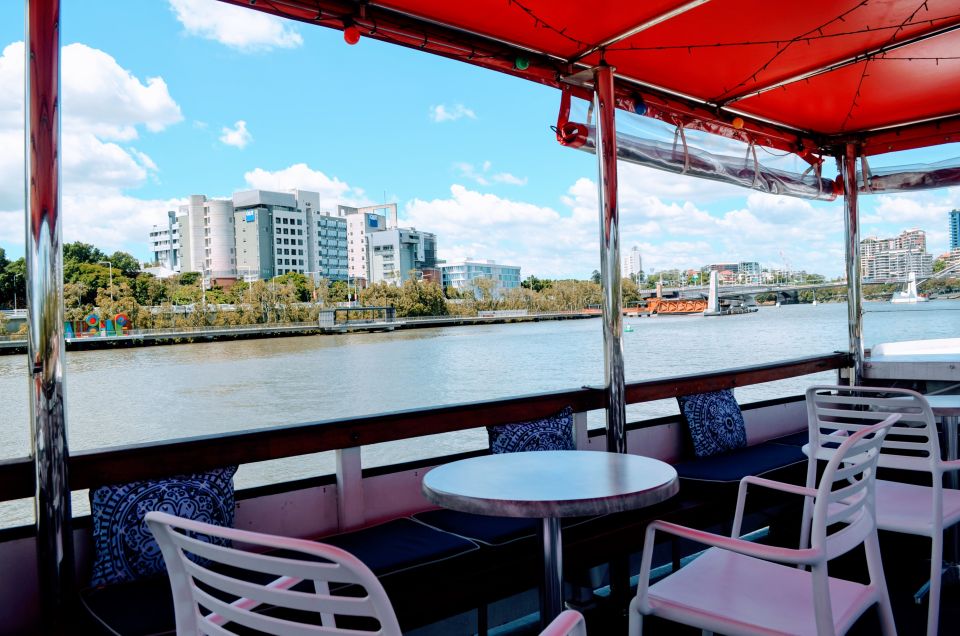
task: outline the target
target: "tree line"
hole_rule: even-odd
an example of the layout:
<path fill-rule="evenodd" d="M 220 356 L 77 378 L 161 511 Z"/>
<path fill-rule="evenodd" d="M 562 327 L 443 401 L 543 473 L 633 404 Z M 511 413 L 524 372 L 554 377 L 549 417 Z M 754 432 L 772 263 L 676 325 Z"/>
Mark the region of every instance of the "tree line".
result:
<path fill-rule="evenodd" d="M 63 246 L 63 263 L 65 319 L 82 320 L 93 311 L 105 319 L 125 312 L 136 329 L 317 321 L 320 310 L 350 301 L 363 306 L 394 306 L 397 317 L 436 316 L 471 316 L 489 310 L 526 310 L 532 313 L 576 311 L 602 304 L 602 294 L 598 272 L 588 280 L 554 280 L 528 276 L 517 289 L 497 289 L 492 279 L 477 279 L 466 289 L 441 288 L 438 283 L 411 278 L 398 286 L 380 282 L 359 290 L 342 281 L 330 281 L 292 272 L 268 280 L 238 281 L 229 286 L 217 284 L 206 286 L 199 272 L 185 272 L 162 280 L 142 271 L 136 257 L 120 251 L 109 254 L 87 243 L 75 242 Z M 0 307 L 23 307 L 25 303 L 25 259 L 9 261 L 0 247 Z M 642 305 L 641 292 L 649 293 L 649 282 L 625 277 L 622 282 L 623 307 Z M 922 291 L 941 293 L 960 292 L 960 279 L 928 280 L 921 287 Z M 894 285 L 864 287 L 864 297 L 883 297 L 897 291 Z M 818 290 L 815 297 L 821 301 L 846 299 L 845 289 Z M 813 300 L 813 291 L 801 292 L 800 302 Z"/>

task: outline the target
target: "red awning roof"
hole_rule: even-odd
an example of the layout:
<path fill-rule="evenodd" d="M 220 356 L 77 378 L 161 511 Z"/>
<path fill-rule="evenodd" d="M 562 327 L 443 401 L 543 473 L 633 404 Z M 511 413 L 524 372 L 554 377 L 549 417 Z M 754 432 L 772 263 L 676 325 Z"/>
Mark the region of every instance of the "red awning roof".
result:
<path fill-rule="evenodd" d="M 859 142 L 865 155 L 960 141 L 960 4 L 953 0 L 809 0 L 802 2 L 771 2 L 767 0 L 647 0 L 639 3 L 620 0 L 475 0 L 468 2 L 425 0 L 389 0 L 365 2 L 317 0 L 223 0 L 238 5 L 338 29 L 356 25 L 361 35 L 417 48 L 558 87 L 575 74 L 605 61 L 616 68 L 618 107 L 629 109 L 645 103 L 648 116 L 780 148 L 826 152 L 850 141 Z M 576 90 L 586 96 L 582 83 Z"/>

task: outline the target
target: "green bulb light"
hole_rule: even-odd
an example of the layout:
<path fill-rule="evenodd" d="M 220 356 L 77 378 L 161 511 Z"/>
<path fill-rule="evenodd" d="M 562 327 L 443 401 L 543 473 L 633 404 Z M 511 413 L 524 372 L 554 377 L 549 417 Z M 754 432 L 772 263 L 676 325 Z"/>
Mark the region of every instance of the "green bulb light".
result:
<path fill-rule="evenodd" d="M 528 58 L 522 56 L 518 56 L 515 60 L 514 66 L 518 70 L 522 71 L 528 69 L 530 63 Z"/>

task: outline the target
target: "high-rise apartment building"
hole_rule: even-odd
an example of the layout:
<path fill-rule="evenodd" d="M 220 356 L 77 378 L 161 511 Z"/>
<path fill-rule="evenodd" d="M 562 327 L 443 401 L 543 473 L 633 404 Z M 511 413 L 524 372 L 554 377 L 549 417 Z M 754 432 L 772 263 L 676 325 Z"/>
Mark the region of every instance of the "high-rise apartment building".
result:
<path fill-rule="evenodd" d="M 171 210 L 167 212 L 168 217 L 165 225 L 153 225 L 149 235 L 151 253 L 153 257 L 153 262 L 157 263 L 163 269 L 175 272 L 180 271 L 180 263 L 179 252 L 180 248 L 179 229 L 176 212 Z"/>
<path fill-rule="evenodd" d="M 866 280 L 883 280 L 893 278 L 905 278 L 911 273 L 922 276 L 932 274 L 933 256 L 926 252 L 926 239 L 924 230 L 913 229 L 902 232 L 898 237 L 890 238 L 868 237 L 860 242 L 861 257 L 861 275 Z"/>
<path fill-rule="evenodd" d="M 761 265 L 757 262 L 739 262 L 737 270 L 737 282 L 741 284 L 758 284 L 761 282 L 762 274 Z"/>
<path fill-rule="evenodd" d="M 190 195 L 188 204 L 180 206 L 176 215 L 179 232 L 179 258 L 182 271 L 201 272 L 205 279 L 232 278 L 237 277 L 234 231 L 234 206 L 230 200 L 209 200 L 205 195 Z"/>
<path fill-rule="evenodd" d="M 623 257 L 623 269 L 622 276 L 628 278 L 635 278 L 643 273 L 641 253 L 638 246 L 633 246 L 629 252 Z"/>
<path fill-rule="evenodd" d="M 521 270 L 519 266 L 514 266 L 498 264 L 492 260 L 482 260 L 467 259 L 439 266 L 442 273 L 442 284 L 445 289 L 449 287 L 461 291 L 472 289 L 474 281 L 482 278 L 494 280 L 494 294 L 501 295 L 503 291 L 520 287 L 521 281 Z"/>
<path fill-rule="evenodd" d="M 418 231 L 412 228 L 395 228 L 367 234 L 366 238 L 368 247 L 369 282 L 384 282 L 399 285 L 409 278 L 412 272 L 417 276 L 422 276 L 423 270 L 432 270 L 437 268 L 436 251 L 436 237 L 433 233 Z"/>
<path fill-rule="evenodd" d="M 949 226 L 950 246 L 950 250 L 960 250 L 960 209 L 955 209 L 949 212 Z"/>

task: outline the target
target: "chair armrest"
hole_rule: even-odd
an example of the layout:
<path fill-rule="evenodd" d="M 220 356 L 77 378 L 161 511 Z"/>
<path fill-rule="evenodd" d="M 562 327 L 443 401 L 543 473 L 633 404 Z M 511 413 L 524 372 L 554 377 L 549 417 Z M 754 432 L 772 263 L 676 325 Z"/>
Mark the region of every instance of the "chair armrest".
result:
<path fill-rule="evenodd" d="M 265 586 L 271 589 L 276 589 L 287 590 L 300 583 L 304 579 L 286 576 L 281 576 Z M 238 608 L 248 610 L 252 610 L 261 605 L 262 602 L 245 598 L 239 598 L 232 602 L 231 605 Z M 214 612 L 207 616 L 207 620 L 216 625 L 223 625 L 230 620 Z"/>
<path fill-rule="evenodd" d="M 652 529 L 707 545 L 724 549 L 748 556 L 780 563 L 795 565 L 807 565 L 816 563 L 823 559 L 824 554 L 822 550 L 809 548 L 805 549 L 794 549 L 760 544 L 738 538 L 724 536 L 671 523 L 657 520 L 651 523 L 648 529 L 649 534 Z"/>
<path fill-rule="evenodd" d="M 765 560 L 794 565 L 805 565 L 822 562 L 825 558 L 823 550 L 805 549 L 793 549 L 757 544 L 742 539 L 729 537 L 694 529 L 668 522 L 658 520 L 650 523 L 646 528 L 636 599 L 631 604 L 631 609 L 638 609 L 645 614 L 650 612 L 648 593 L 653 550 L 657 531 L 688 539 L 698 543 L 723 549 Z"/>
<path fill-rule="evenodd" d="M 960 470 L 960 458 L 955 460 L 951 460 L 945 461 L 940 462 L 940 467 L 943 472 L 948 472 L 953 471 Z"/>
<path fill-rule="evenodd" d="M 815 489 L 781 482 L 750 475 L 741 479 L 738 491 L 738 495 L 731 535 L 734 537 L 739 537 L 741 530 L 742 522 L 745 506 L 747 491 L 747 486 L 750 484 L 801 496 L 808 497 L 813 497 L 817 494 Z"/>

